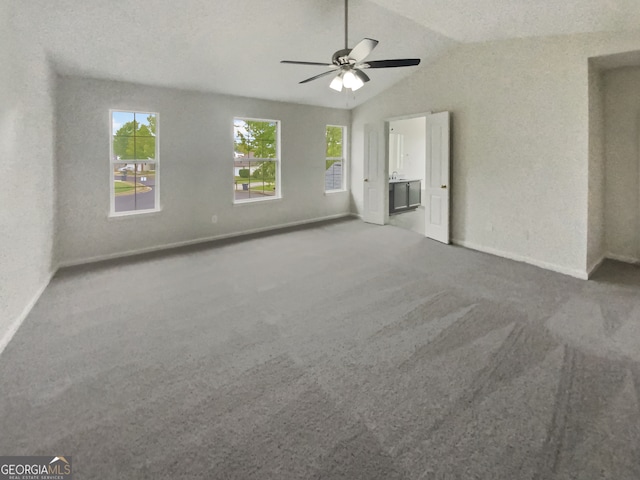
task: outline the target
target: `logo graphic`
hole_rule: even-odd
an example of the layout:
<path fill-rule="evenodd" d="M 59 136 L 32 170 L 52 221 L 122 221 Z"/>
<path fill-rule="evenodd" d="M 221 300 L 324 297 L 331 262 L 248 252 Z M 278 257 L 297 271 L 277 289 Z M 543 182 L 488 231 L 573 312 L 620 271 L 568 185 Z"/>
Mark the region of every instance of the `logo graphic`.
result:
<path fill-rule="evenodd" d="M 0 456 L 0 480 L 72 480 L 72 464 L 70 456 L 12 456 L 4 457 Z"/>

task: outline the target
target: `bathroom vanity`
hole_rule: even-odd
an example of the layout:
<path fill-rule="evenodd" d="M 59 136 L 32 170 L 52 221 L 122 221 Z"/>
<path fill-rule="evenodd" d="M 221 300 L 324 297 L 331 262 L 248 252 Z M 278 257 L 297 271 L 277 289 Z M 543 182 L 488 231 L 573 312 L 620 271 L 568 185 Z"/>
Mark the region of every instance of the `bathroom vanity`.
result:
<path fill-rule="evenodd" d="M 417 208 L 421 203 L 421 180 L 391 179 L 389 182 L 389 214 L 398 213 Z"/>

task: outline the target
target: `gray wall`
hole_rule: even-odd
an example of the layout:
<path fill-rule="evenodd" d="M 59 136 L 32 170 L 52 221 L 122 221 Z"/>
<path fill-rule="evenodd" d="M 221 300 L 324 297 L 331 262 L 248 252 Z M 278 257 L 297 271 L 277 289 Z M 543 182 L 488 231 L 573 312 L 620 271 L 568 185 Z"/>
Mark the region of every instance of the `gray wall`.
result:
<path fill-rule="evenodd" d="M 119 82 L 59 77 L 57 94 L 57 146 L 59 241 L 56 248 L 62 266 L 170 245 L 349 213 L 349 192 L 324 194 L 325 125 L 349 125 L 350 111 L 297 105 L 197 92 L 143 86 Z M 159 112 L 160 200 L 162 212 L 109 219 L 109 109 Z M 282 199 L 248 204 L 233 205 L 233 143 L 232 126 L 234 116 L 281 120 L 282 160 Z M 218 223 L 212 224 L 211 215 L 217 215 Z"/>
<path fill-rule="evenodd" d="M 447 110 L 452 112 L 452 238 L 462 245 L 530 263 L 579 277 L 586 277 L 592 262 L 602 254 L 602 235 L 593 224 L 599 220 L 602 225 L 602 181 L 596 168 L 590 170 L 589 117 L 589 57 L 640 48 L 640 34 L 634 32 L 622 34 L 596 34 L 510 40 L 458 46 L 432 64 L 426 65 L 412 76 L 353 111 L 353 156 L 352 187 L 355 210 L 361 213 L 363 208 L 363 130 L 365 124 L 373 124 L 382 132 L 384 120 L 392 117 L 428 111 L 437 112 Z M 590 220 L 594 241 L 588 245 Z M 589 198 L 589 188 L 594 187 L 594 198 Z M 590 186 L 590 174 L 595 176 Z"/>
<path fill-rule="evenodd" d="M 0 352 L 4 345 L 4 340 L 28 311 L 50 279 L 53 268 L 52 248 L 54 233 L 54 188 L 53 143 L 54 123 L 52 94 L 53 90 L 53 77 L 42 49 L 31 40 L 28 21 L 9 8 L 18 2 L 2 2 L 0 8 L 0 169 L 2 176 L 2 187 L 0 191 Z"/>
<path fill-rule="evenodd" d="M 589 122 L 589 161 L 588 218 L 587 265 L 587 272 L 592 272 L 599 266 L 606 254 L 605 221 L 605 149 L 603 81 L 600 70 L 589 61 L 588 82 Z"/>
<path fill-rule="evenodd" d="M 640 68 L 623 68 L 603 72 L 605 108 L 606 196 L 606 239 L 608 256 L 627 261 L 640 261 L 640 162 L 639 158 L 640 126 Z"/>

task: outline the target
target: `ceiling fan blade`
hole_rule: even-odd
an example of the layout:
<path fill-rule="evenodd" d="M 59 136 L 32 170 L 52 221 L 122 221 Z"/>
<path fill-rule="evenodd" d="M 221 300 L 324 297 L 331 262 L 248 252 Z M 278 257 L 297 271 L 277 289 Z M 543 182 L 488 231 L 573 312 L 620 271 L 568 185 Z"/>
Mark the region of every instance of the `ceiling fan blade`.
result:
<path fill-rule="evenodd" d="M 337 68 L 322 73 L 318 75 L 311 77 L 299 82 L 301 84 L 309 82 L 324 76 L 328 75 L 337 71 L 341 69 Z"/>
<path fill-rule="evenodd" d="M 333 64 L 329 63 L 310 62 L 302 61 L 295 61 L 283 60 L 279 63 L 288 64 L 308 65 L 325 66 L 333 66 Z"/>
<path fill-rule="evenodd" d="M 359 68 L 384 68 L 399 67 L 414 66 L 420 64 L 420 59 L 395 59 L 391 60 L 380 60 L 365 62 L 357 66 Z"/>
<path fill-rule="evenodd" d="M 360 70 L 356 69 L 353 69 L 354 74 L 364 83 L 365 83 L 371 80 L 370 79 L 365 73 Z"/>
<path fill-rule="evenodd" d="M 349 58 L 355 60 L 356 64 L 362 61 L 371 53 L 378 43 L 378 41 L 373 39 L 368 38 L 364 38 L 353 48 L 349 54 Z"/>

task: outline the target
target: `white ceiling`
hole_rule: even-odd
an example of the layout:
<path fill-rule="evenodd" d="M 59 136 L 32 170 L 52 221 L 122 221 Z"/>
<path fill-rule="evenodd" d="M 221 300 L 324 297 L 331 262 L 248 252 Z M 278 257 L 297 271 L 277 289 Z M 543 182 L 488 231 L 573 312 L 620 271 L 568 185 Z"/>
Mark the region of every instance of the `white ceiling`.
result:
<path fill-rule="evenodd" d="M 421 68 L 428 68 L 429 63 L 459 42 L 474 42 L 505 38 L 638 28 L 640 24 L 640 0 L 350 0 L 349 5 L 349 47 L 366 36 L 381 41 L 369 59 L 406 58 L 417 57 L 423 59 L 420 67 L 368 70 L 371 81 L 355 93 L 338 93 L 328 89 L 331 75 L 302 86 L 299 81 L 324 71 L 324 67 L 279 64 L 281 59 L 329 62 L 334 51 L 344 47 L 344 0 L 148 0 L 141 2 L 126 0 L 31 0 L 18 2 L 16 22 L 31 33 L 35 31 L 60 73 L 129 81 L 146 84 L 199 90 L 341 108 L 351 108 L 369 99 Z"/>
<path fill-rule="evenodd" d="M 637 30 L 640 26 L 640 1 L 636 0 L 371 0 L 377 4 L 389 10 L 412 19 L 423 26 L 460 42 L 481 42 L 500 39 L 610 31 Z"/>

